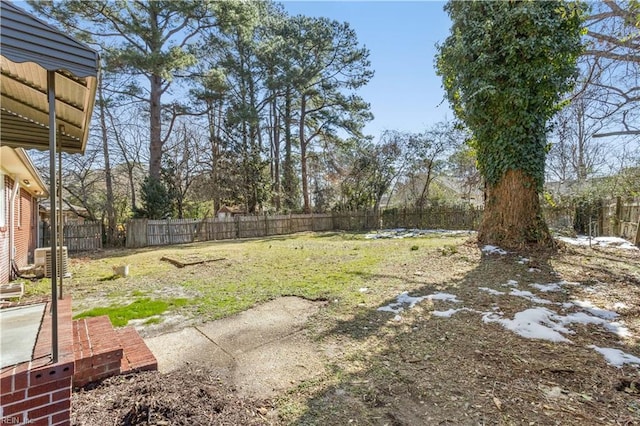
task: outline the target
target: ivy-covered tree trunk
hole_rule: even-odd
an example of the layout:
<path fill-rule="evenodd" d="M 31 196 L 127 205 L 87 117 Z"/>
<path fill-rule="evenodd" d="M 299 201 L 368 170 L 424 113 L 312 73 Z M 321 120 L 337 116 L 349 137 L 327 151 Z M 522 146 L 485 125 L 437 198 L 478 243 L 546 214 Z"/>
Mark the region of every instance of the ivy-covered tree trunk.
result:
<path fill-rule="evenodd" d="M 479 241 L 497 243 L 509 246 L 516 246 L 522 243 L 528 244 L 532 243 L 546 245 L 552 242 L 546 223 L 542 215 L 538 192 L 536 188 L 535 181 L 520 170 L 510 170 L 494 185 L 488 185 L 486 189 L 486 197 L 484 213 L 478 237 Z"/>
<path fill-rule="evenodd" d="M 559 1 L 529 1 L 516 2 L 496 1 L 450 1 L 445 8 L 451 17 L 453 24 L 451 34 L 439 49 L 437 66 L 456 116 L 466 124 L 473 136 L 472 144 L 477 153 L 478 167 L 487 185 L 485 212 L 479 233 L 479 242 L 500 245 L 506 248 L 517 248 L 531 244 L 546 246 L 553 242 L 541 214 L 539 196 L 543 188 L 545 163 L 547 148 L 547 122 L 559 109 L 562 95 L 571 89 L 577 72 L 576 60 L 581 51 L 581 4 Z"/>

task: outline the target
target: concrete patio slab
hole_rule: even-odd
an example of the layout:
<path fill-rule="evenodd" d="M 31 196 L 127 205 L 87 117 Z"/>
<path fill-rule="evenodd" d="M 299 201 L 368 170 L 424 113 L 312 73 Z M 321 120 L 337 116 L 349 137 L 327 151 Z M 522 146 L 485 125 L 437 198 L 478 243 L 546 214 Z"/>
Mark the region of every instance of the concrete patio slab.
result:
<path fill-rule="evenodd" d="M 36 304 L 32 305 L 20 306 L 0 310 L 0 368 L 31 360 L 38 333 L 42 320 L 46 304 Z"/>

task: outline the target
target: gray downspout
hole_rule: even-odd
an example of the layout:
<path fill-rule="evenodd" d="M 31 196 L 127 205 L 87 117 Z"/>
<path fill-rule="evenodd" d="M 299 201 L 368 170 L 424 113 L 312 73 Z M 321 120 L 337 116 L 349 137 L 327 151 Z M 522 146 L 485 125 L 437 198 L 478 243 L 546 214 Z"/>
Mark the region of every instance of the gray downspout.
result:
<path fill-rule="evenodd" d="M 50 216 L 51 224 L 51 306 L 52 332 L 52 361 L 54 364 L 58 362 L 58 311 L 57 306 L 58 302 L 57 291 L 57 244 L 56 203 L 56 120 L 55 93 L 55 71 L 47 71 L 49 114 L 49 138 L 50 164 L 50 200 L 51 212 Z"/>
<path fill-rule="evenodd" d="M 16 175 L 13 178 L 14 183 L 13 188 L 10 199 L 9 214 L 9 265 L 10 277 L 12 274 L 12 263 L 15 259 L 16 252 L 15 247 L 15 203 L 16 197 L 19 192 L 20 184 Z"/>

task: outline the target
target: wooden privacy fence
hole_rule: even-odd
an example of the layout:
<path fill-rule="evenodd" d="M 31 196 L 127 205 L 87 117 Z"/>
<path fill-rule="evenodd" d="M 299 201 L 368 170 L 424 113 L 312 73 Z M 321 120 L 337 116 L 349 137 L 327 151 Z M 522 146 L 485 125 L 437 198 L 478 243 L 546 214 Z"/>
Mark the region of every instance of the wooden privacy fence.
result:
<path fill-rule="evenodd" d="M 100 222 L 87 222 L 80 224 L 71 224 L 63 226 L 63 245 L 66 246 L 69 252 L 93 251 L 102 249 L 102 226 Z M 49 225 L 43 223 L 41 247 L 46 247 L 50 245 L 50 239 L 51 231 Z"/>
<path fill-rule="evenodd" d="M 381 228 L 407 228 L 430 229 L 469 230 L 473 230 L 478 229 L 482 216 L 483 210 L 471 207 L 429 207 L 422 209 L 388 209 L 382 212 L 382 219 Z"/>
<path fill-rule="evenodd" d="M 615 236 L 624 238 L 635 244 L 640 246 L 640 197 L 626 199 L 618 197 L 611 199 L 601 200 L 560 207 L 548 207 L 544 209 L 544 215 L 548 225 L 553 228 L 571 228 L 580 233 L 595 236 Z"/>
<path fill-rule="evenodd" d="M 135 219 L 128 222 L 126 228 L 126 247 L 130 248 L 187 243 L 200 241 L 223 240 L 242 238 L 254 238 L 289 234 L 308 231 L 363 231 L 384 228 L 434 228 L 457 229 L 476 229 L 481 216 L 482 210 L 461 208 L 431 208 L 420 211 L 411 210 L 385 211 L 382 215 L 371 212 L 339 212 L 320 214 L 258 215 L 250 216 L 238 216 L 227 218 L 151 220 L 145 219 Z"/>
<path fill-rule="evenodd" d="M 229 218 L 185 219 L 154 220 L 138 219 L 128 221 L 126 229 L 127 233 L 126 244 L 128 248 L 187 243 L 200 241 L 223 240 L 242 238 L 252 238 L 288 234 L 307 231 L 327 231 L 334 230 L 332 214 L 315 214 L 311 215 L 293 214 L 292 215 L 254 216 L 238 216 Z"/>
<path fill-rule="evenodd" d="M 601 222 L 601 235 L 618 236 L 626 239 L 640 246 L 640 197 L 624 199 L 620 197 L 614 199 L 603 201 L 601 211 L 599 215 Z"/>

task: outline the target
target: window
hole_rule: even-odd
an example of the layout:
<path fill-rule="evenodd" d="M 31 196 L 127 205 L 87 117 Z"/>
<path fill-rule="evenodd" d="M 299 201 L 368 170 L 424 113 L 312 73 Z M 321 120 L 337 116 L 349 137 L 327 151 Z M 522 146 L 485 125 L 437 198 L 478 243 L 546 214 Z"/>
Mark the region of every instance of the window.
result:
<path fill-rule="evenodd" d="M 6 208 L 7 204 L 6 199 L 5 178 L 1 171 L 0 174 L 0 227 L 6 227 Z"/>

